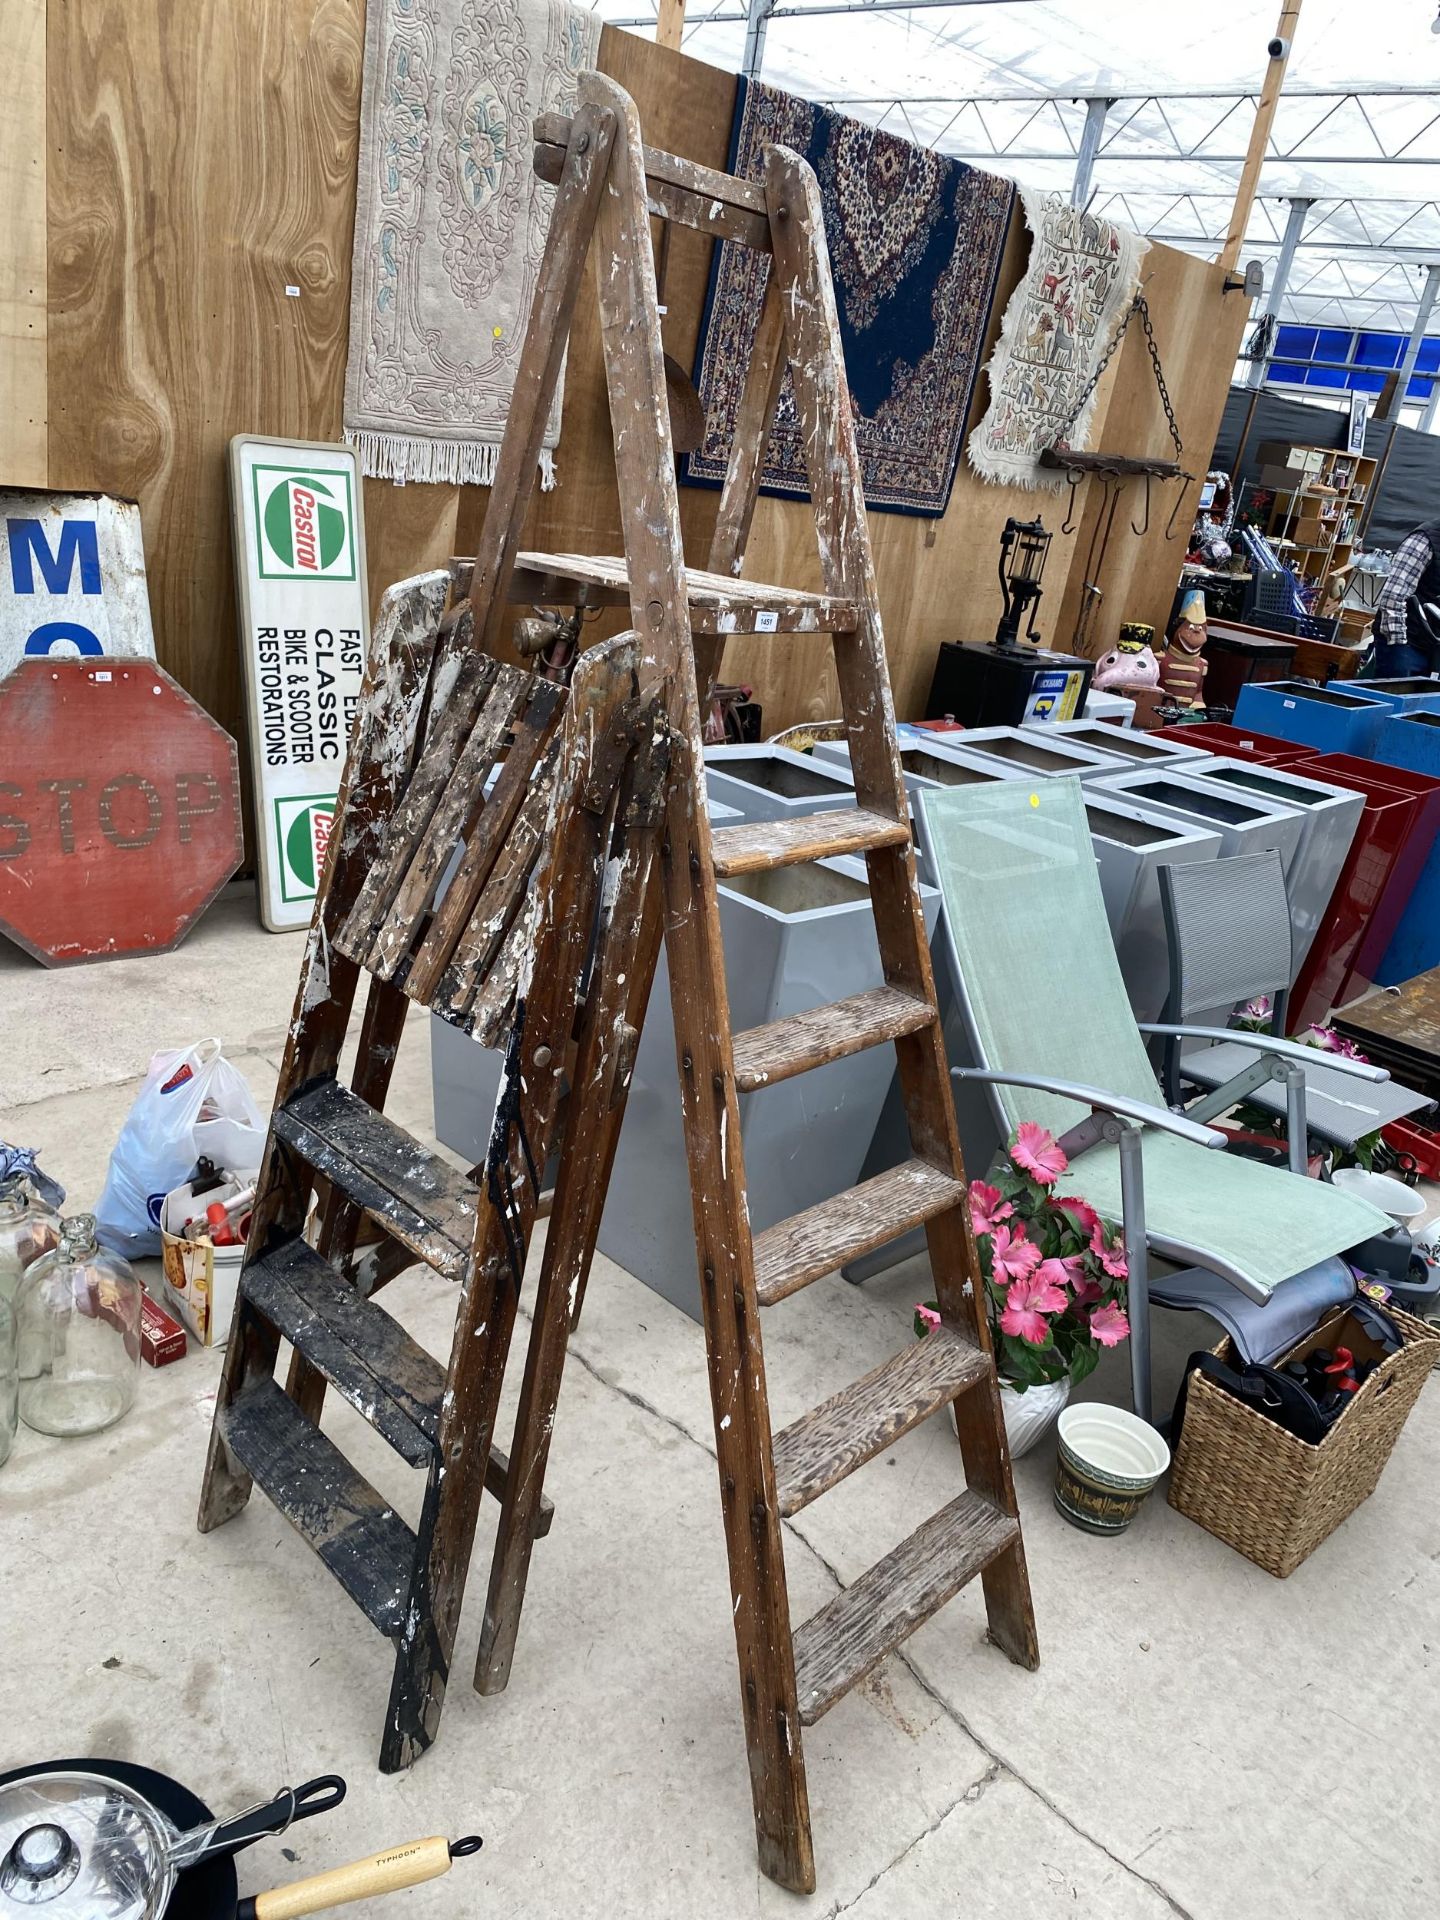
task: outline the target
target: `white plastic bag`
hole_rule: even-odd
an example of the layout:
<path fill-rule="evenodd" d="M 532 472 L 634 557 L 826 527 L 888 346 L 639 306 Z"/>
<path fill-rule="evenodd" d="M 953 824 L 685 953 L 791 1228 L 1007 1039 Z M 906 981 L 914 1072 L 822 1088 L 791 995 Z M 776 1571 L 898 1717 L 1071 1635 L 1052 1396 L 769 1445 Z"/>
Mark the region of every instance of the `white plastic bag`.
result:
<path fill-rule="evenodd" d="M 211 1038 L 185 1049 L 157 1052 L 112 1151 L 105 1186 L 96 1208 L 99 1238 L 106 1245 L 131 1257 L 160 1254 L 159 1216 L 166 1194 L 189 1176 L 202 1153 L 230 1171 L 252 1173 L 259 1166 L 266 1126 L 243 1077 L 223 1056 L 219 1039 Z"/>

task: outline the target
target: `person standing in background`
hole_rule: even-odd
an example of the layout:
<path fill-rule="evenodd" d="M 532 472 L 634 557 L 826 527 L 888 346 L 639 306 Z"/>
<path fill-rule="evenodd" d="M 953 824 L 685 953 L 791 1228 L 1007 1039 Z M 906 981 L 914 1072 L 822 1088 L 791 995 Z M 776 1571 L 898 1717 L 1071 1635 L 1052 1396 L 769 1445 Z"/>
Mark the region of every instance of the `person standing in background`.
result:
<path fill-rule="evenodd" d="M 1375 654 L 1366 677 L 1378 679 L 1435 673 L 1440 662 L 1440 619 L 1432 627 L 1421 608 L 1426 603 L 1440 607 L 1440 522 L 1418 528 L 1406 537 L 1397 550 L 1378 601 L 1374 626 Z"/>

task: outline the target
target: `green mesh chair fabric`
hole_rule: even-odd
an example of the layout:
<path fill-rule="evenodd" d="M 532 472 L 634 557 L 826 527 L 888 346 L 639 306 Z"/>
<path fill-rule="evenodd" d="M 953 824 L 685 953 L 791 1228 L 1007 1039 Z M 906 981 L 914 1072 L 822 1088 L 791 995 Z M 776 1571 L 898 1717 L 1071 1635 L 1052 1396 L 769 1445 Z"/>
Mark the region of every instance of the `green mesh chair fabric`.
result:
<path fill-rule="evenodd" d="M 1078 1082 L 1160 1106 L 1165 1104 L 1130 1008 L 1104 912 L 1079 779 L 1063 778 L 918 792 L 952 951 L 953 972 L 981 1066 Z M 1147 1235 L 1152 1247 L 1172 1258 L 1227 1270 L 1255 1296 L 1265 1298 L 1280 1282 L 1390 1227 L 1388 1216 L 1338 1189 L 1147 1129 L 1143 1141 Z M 999 1102 L 1008 1129 L 1030 1119 L 1060 1135 L 1087 1117 L 1089 1109 L 1057 1096 L 1022 1088 L 999 1088 Z M 1111 1218 L 1121 1218 L 1118 1149 L 1101 1145 L 1084 1154 L 1069 1184 Z"/>

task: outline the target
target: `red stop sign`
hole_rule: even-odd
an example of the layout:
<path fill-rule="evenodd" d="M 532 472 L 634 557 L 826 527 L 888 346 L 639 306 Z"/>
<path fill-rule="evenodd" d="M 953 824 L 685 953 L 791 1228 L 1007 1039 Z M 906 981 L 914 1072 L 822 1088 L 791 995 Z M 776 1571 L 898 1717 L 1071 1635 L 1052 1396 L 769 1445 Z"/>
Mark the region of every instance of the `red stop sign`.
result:
<path fill-rule="evenodd" d="M 23 661 L 0 685 L 0 931 L 47 965 L 165 950 L 177 945 L 243 859 L 235 741 L 163 671 L 146 661 L 113 658 L 64 661 L 39 658 Z"/>

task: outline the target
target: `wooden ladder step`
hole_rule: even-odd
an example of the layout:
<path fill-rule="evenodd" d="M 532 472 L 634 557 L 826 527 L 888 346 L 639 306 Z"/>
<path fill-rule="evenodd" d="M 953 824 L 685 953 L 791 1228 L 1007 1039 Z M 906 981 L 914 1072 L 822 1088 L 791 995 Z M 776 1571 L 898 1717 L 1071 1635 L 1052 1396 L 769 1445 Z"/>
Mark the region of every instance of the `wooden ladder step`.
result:
<path fill-rule="evenodd" d="M 841 811 L 819 812 L 776 821 L 760 821 L 714 830 L 711 836 L 713 866 L 717 877 L 723 878 L 887 847 L 908 845 L 912 836 L 909 822 L 864 809 L 852 808 Z"/>
<path fill-rule="evenodd" d="M 774 1440 L 774 1462 L 781 1516 L 791 1517 L 967 1389 L 989 1378 L 990 1358 L 951 1327 L 941 1325 L 786 1427 Z"/>
<path fill-rule="evenodd" d="M 416 1542 L 413 1532 L 327 1437 L 304 1416 L 273 1378 L 260 1376 L 247 1381 L 241 1395 L 216 1415 L 224 1441 L 275 1505 L 296 1528 L 376 1628 L 391 1638 L 399 1634 L 407 1607 Z"/>
<path fill-rule="evenodd" d="M 446 1380 L 444 1368 L 381 1307 L 365 1297 L 301 1238 L 271 1250 L 245 1267 L 242 1278 L 243 1293 L 271 1323 L 412 1466 L 427 1466 L 432 1459 Z M 504 1498 L 509 1472 L 508 1455 L 493 1446 L 485 1468 L 485 1487 L 498 1501 Z M 548 1535 L 555 1514 L 552 1500 L 542 1495 L 534 1535 Z"/>
<path fill-rule="evenodd" d="M 476 1212 L 476 1190 L 468 1178 L 341 1084 L 330 1080 L 305 1091 L 274 1113 L 273 1131 L 314 1169 L 338 1186 L 389 1234 L 446 1278 L 460 1280 L 469 1258 Z"/>
<path fill-rule="evenodd" d="M 687 568 L 685 578 L 692 633 L 713 634 L 784 632 L 848 633 L 857 630 L 860 610 L 852 600 Z M 509 598 L 514 602 L 595 606 L 630 605 L 629 569 L 625 558 L 532 552 L 517 553 Z"/>
<path fill-rule="evenodd" d="M 733 1052 L 737 1088 L 743 1092 L 754 1091 L 927 1027 L 937 1018 L 930 1001 L 892 987 L 882 986 L 735 1034 Z"/>
<path fill-rule="evenodd" d="M 960 1589 L 1020 1539 L 1020 1523 L 973 1489 L 966 1490 L 796 1630 L 794 1637 L 798 1705 L 803 1726 L 812 1724 Z"/>
<path fill-rule="evenodd" d="M 759 1304 L 768 1306 L 965 1200 L 965 1185 L 923 1161 L 913 1158 L 754 1236 L 754 1268 Z"/>
<path fill-rule="evenodd" d="M 242 1275 L 242 1293 L 411 1466 L 424 1467 L 431 1462 L 445 1371 L 379 1306 L 365 1299 L 305 1242 L 297 1238 L 248 1263 Z"/>

